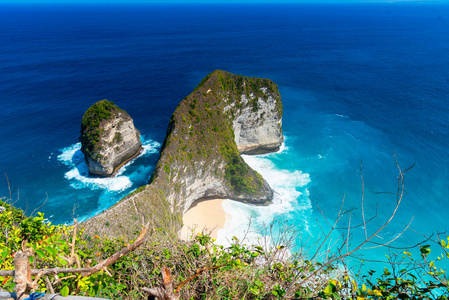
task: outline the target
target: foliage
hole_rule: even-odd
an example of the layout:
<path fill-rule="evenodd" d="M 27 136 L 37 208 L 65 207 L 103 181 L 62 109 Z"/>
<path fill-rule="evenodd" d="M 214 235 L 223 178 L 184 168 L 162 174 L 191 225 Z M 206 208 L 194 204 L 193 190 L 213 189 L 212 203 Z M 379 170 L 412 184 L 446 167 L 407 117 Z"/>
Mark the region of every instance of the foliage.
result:
<path fill-rule="evenodd" d="M 226 247 L 214 244 L 214 240 L 207 234 L 193 235 L 190 240 L 184 242 L 173 236 L 158 243 L 159 236 L 166 234 L 159 228 L 153 232 L 150 240 L 140 248 L 112 264 L 108 269 L 84 278 L 76 274 L 57 277 L 51 274 L 49 279 L 56 291 L 62 295 L 72 294 L 101 297 L 112 299 L 140 299 L 145 297 L 142 287 L 159 285 L 161 278 L 161 267 L 166 266 L 171 269 L 176 282 L 188 281 L 180 290 L 181 299 L 367 299 L 447 299 L 448 289 L 448 282 L 445 271 L 436 266 L 440 261 L 449 257 L 447 240 L 438 241 L 442 254 L 435 260 L 429 260 L 430 245 L 419 246 L 419 258 L 414 258 L 410 251 L 402 253 L 402 263 L 408 262 L 407 267 L 398 268 L 398 264 L 391 259 L 390 269 L 386 268 L 378 278 L 374 277 L 375 271 L 370 271 L 366 274 L 354 274 L 348 270 L 341 269 L 341 265 L 334 263 L 328 265 L 326 261 L 310 260 L 302 253 L 290 254 L 291 242 L 297 238 L 288 236 L 293 233 L 292 227 L 284 227 L 284 235 L 276 241 L 278 245 L 270 245 L 261 241 L 258 245 L 246 245 L 234 237 L 230 246 Z M 28 217 L 20 210 L 4 202 L 0 203 L 6 210 L 0 213 L 0 227 L 2 231 L 0 243 L 0 270 L 13 270 L 13 254 L 21 248 L 23 238 L 28 238 L 26 245 L 34 250 L 34 256 L 31 260 L 32 268 L 68 267 L 74 227 L 62 225 L 55 226 L 45 222 L 44 216 L 40 214 L 36 217 Z M 97 236 L 90 237 L 80 230 L 75 236 L 75 253 L 78 258 L 80 267 L 103 260 L 130 243 L 121 238 L 113 239 Z M 0 277 L 3 289 L 12 291 L 14 287 L 12 277 Z M 42 277 L 38 282 L 40 292 L 48 292 L 48 287 Z"/>
<path fill-rule="evenodd" d="M 224 71 L 216 70 L 204 78 L 195 90 L 180 102 L 170 119 L 158 162 L 147 186 L 132 193 L 132 202 L 130 196 L 120 203 L 120 210 L 108 210 L 86 222 L 94 232 L 100 232 L 115 236 L 124 234 L 129 236 L 138 229 L 136 223 L 118 221 L 123 216 L 129 220 L 141 219 L 142 214 L 156 228 L 163 228 L 172 233 L 178 232 L 182 226 L 180 216 L 184 208 L 183 199 L 197 193 L 188 186 L 193 182 L 191 178 L 207 178 L 210 183 L 219 183 L 227 195 L 233 198 L 262 203 L 270 200 L 271 193 L 266 187 L 260 175 L 249 167 L 240 156 L 236 143 L 233 129 L 234 123 L 244 110 L 251 112 L 253 120 L 258 127 L 267 117 L 282 118 L 282 104 L 277 86 L 271 80 L 252 78 L 232 74 Z M 254 99 L 262 103 L 270 97 L 277 100 L 267 103 L 263 108 L 269 108 L 261 118 L 262 112 L 252 113 Z M 162 214 L 160 207 L 165 207 Z M 249 101 L 246 94 L 252 97 Z M 281 122 L 277 122 L 280 130 Z M 227 89 L 222 89 L 223 83 Z M 215 190 L 207 187 L 208 191 Z"/>
<path fill-rule="evenodd" d="M 436 260 L 429 260 L 428 256 L 431 252 L 430 245 L 425 245 L 419 246 L 419 258 L 414 257 L 411 252 L 405 251 L 400 254 L 394 254 L 390 261 L 389 268 L 385 268 L 382 274 L 376 278 L 372 278 L 375 273 L 372 269 L 367 275 L 361 275 L 362 286 L 356 289 L 357 299 L 448 299 L 449 291 L 449 282 L 445 270 L 437 266 L 444 259 L 449 257 L 448 251 L 449 247 L 443 238 L 438 244 L 442 252 Z"/>
<path fill-rule="evenodd" d="M 261 191 L 263 186 L 263 180 L 261 176 L 247 165 L 241 157 L 236 150 L 230 147 L 222 147 L 220 150 L 223 154 L 227 162 L 225 169 L 225 177 L 228 181 L 233 190 L 237 192 L 251 195 L 255 194 Z"/>
<path fill-rule="evenodd" d="M 270 80 L 266 79 L 246 77 L 229 73 L 221 70 L 216 70 L 204 78 L 191 94 L 182 100 L 170 120 L 166 138 L 162 147 L 161 158 L 151 180 L 152 183 L 156 182 L 171 185 L 171 178 L 189 177 L 192 173 L 200 170 L 194 165 L 204 161 L 204 166 L 200 172 L 214 174 L 220 178 L 224 178 L 230 192 L 238 196 L 259 195 L 266 193 L 261 176 L 249 167 L 241 157 L 235 141 L 233 128 L 234 120 L 246 106 L 253 111 L 258 109 L 258 101 L 267 101 L 269 96 L 277 99 L 275 112 L 280 119 L 282 115 L 282 104 L 277 86 Z M 174 158 L 172 162 L 166 161 L 168 157 Z M 163 188 L 170 190 L 169 186 Z M 245 95 L 248 100 L 243 100 Z M 168 166 L 171 172 L 167 172 Z"/>
<path fill-rule="evenodd" d="M 81 126 L 81 133 L 80 140 L 82 144 L 82 149 L 83 153 L 87 153 L 92 154 L 96 145 L 100 140 L 100 132 L 101 130 L 100 125 L 103 120 L 107 120 L 111 118 L 114 112 L 123 111 L 111 101 L 105 100 L 101 100 L 92 105 L 85 113 L 82 119 Z M 120 142 L 121 137 L 114 137 Z"/>

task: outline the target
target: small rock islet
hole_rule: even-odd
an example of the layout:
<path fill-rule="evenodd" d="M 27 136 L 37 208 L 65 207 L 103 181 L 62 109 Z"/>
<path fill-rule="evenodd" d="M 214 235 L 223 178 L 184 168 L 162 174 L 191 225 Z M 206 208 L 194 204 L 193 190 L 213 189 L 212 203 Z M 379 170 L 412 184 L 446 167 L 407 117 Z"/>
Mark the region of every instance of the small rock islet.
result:
<path fill-rule="evenodd" d="M 85 156 L 85 160 L 91 174 L 104 177 L 112 176 L 119 168 L 139 154 L 142 148 L 142 144 L 140 138 L 140 132 L 135 128 L 133 120 L 126 111 L 121 109 L 111 101 L 105 100 L 101 100 L 90 107 L 85 113 L 82 120 L 80 141 L 82 145 L 81 150 Z"/>

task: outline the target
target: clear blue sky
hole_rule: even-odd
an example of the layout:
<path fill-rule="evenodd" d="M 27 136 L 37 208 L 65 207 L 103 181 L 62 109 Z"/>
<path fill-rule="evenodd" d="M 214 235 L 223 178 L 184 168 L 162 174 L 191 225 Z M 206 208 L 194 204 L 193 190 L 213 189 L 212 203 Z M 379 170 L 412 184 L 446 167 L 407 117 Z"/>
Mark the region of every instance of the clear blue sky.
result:
<path fill-rule="evenodd" d="M 40 3 L 56 3 L 60 4 L 69 3 L 141 3 L 281 3 L 279 2 L 286 3 L 384 3 L 401 2 L 442 3 L 449 3 L 449 0 L 0 0 L 0 3 L 31 3 L 35 4 Z"/>

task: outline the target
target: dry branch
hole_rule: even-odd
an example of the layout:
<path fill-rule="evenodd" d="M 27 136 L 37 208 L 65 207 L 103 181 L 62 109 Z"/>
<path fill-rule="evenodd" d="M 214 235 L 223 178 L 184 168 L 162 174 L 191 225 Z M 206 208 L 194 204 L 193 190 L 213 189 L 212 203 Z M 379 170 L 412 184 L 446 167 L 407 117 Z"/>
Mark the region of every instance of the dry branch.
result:
<path fill-rule="evenodd" d="M 104 260 L 90 269 L 92 270 L 85 272 L 82 273 L 83 278 L 91 275 L 105 268 L 113 263 L 130 252 L 134 250 L 147 240 L 146 239 L 145 236 L 147 232 L 149 227 L 149 223 L 147 223 L 142 231 L 139 236 L 134 243 L 124 248 L 110 257 Z"/>
<path fill-rule="evenodd" d="M 209 267 L 205 267 L 196 270 L 195 274 L 194 274 L 185 280 L 177 284 L 176 288 L 175 289 L 175 293 L 179 292 L 179 291 L 184 285 L 198 276 L 205 271 L 211 270 L 223 267 L 226 265 L 218 265 L 220 266 Z"/>
<path fill-rule="evenodd" d="M 24 252 L 20 251 L 16 253 L 14 258 L 15 276 L 14 282 L 16 283 L 15 290 L 16 288 L 17 299 L 21 300 L 29 297 L 30 291 L 27 284 L 31 279 L 31 275 L 29 271 L 30 266 L 29 265 L 29 258 Z"/>
<path fill-rule="evenodd" d="M 0 276 L 4 277 L 7 276 L 14 276 L 14 282 L 17 284 L 15 288 L 18 300 L 25 299 L 29 297 L 31 291 L 37 287 L 37 281 L 43 276 L 50 275 L 54 275 L 62 273 L 81 273 L 82 277 L 87 277 L 101 270 L 106 270 L 107 266 L 108 266 L 115 262 L 120 258 L 126 255 L 130 252 L 134 250 L 147 240 L 145 237 L 149 227 L 149 223 L 147 223 L 138 237 L 134 242 L 93 267 L 73 269 L 69 268 L 35 269 L 31 270 L 29 262 L 29 258 L 32 252 L 24 247 L 24 251 L 19 251 L 15 254 L 14 261 L 15 270 L 0 270 Z M 71 259 L 75 258 L 74 249 L 74 240 L 72 240 L 72 252 Z M 52 286 L 46 277 L 47 286 L 52 290 Z M 37 276 L 33 282 L 31 277 L 33 275 Z M 74 275 L 67 277 L 66 278 L 72 277 Z"/>
<path fill-rule="evenodd" d="M 363 219 L 362 222 L 365 233 L 365 239 L 352 249 L 349 246 L 349 240 L 351 225 L 348 226 L 346 235 L 347 237 L 344 241 L 341 249 L 338 249 L 338 255 L 328 260 L 318 268 L 309 273 L 307 277 L 300 279 L 298 275 L 295 280 L 287 289 L 287 294 L 295 284 L 299 286 L 302 286 L 312 278 L 328 266 L 336 261 L 340 261 L 349 256 L 353 256 L 353 254 L 361 249 L 367 249 L 376 248 L 382 246 L 387 246 L 401 235 L 403 234 L 405 230 L 409 228 L 410 224 L 408 224 L 404 230 L 396 237 L 388 241 L 381 244 L 374 242 L 373 239 L 393 220 L 402 201 L 404 194 L 404 174 L 412 169 L 413 165 L 404 170 L 400 168 L 398 160 L 396 156 L 394 156 L 395 161 L 398 171 L 397 184 L 396 198 L 396 204 L 388 219 L 372 234 L 368 235 L 366 227 L 367 224 L 371 219 L 367 221 L 365 217 L 364 202 L 364 181 L 362 173 L 361 176 L 362 191 L 361 198 L 362 215 Z M 324 218 L 327 223 L 332 227 L 323 241 L 321 243 L 311 260 L 315 258 L 318 252 L 330 236 L 331 233 L 337 228 L 337 224 L 340 220 L 342 216 L 342 208 L 344 199 L 343 197 L 342 205 L 336 219 L 334 225 L 331 225 L 328 220 Z M 341 250 L 346 245 L 346 253 L 342 253 Z M 364 245 L 369 245 L 373 244 L 377 245 L 373 247 L 367 247 Z M 324 252 L 329 253 L 329 249 Z M 351 218 L 349 218 L 350 223 Z"/>
<path fill-rule="evenodd" d="M 216 269 L 222 267 L 226 265 L 218 265 L 220 266 L 208 267 L 204 267 L 196 270 L 195 274 L 194 274 L 185 280 L 179 283 L 175 287 L 171 277 L 171 273 L 169 269 L 165 266 L 163 266 L 162 271 L 163 281 L 161 286 L 153 288 L 144 287 L 143 290 L 149 293 L 148 300 L 175 300 L 179 299 L 180 295 L 179 294 L 179 290 L 187 283 L 195 278 L 202 273 L 206 271 Z"/>
<path fill-rule="evenodd" d="M 165 266 L 163 266 L 162 271 L 163 281 L 161 286 L 154 288 L 148 288 L 144 287 L 143 290 L 149 293 L 149 295 L 148 299 L 151 300 L 175 300 L 179 299 L 179 293 L 175 293 L 172 279 L 170 270 Z"/>

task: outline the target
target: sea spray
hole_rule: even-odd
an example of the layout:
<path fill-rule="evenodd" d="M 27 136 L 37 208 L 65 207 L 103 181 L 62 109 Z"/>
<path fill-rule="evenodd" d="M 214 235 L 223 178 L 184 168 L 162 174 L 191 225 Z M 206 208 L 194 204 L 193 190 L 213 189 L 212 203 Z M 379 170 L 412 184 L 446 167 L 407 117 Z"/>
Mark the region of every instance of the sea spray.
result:
<path fill-rule="evenodd" d="M 157 152 L 160 147 L 160 143 L 150 140 L 146 140 L 142 139 L 143 148 L 141 153 L 122 167 L 114 176 L 105 178 L 93 176 L 89 174 L 88 168 L 84 160 L 84 155 L 81 151 L 81 143 L 74 144 L 61 150 L 62 154 L 58 155 L 58 160 L 69 167 L 71 169 L 65 173 L 64 177 L 71 182 L 70 186 L 76 189 L 88 188 L 92 190 L 97 189 L 103 189 L 111 192 L 114 191 L 121 192 L 131 187 L 133 183 L 130 179 L 135 175 L 137 175 L 144 170 L 140 167 L 140 172 L 136 172 L 137 174 L 124 175 L 127 168 L 134 163 L 136 159 L 145 155 Z"/>
<path fill-rule="evenodd" d="M 310 181 L 309 175 L 298 170 L 294 170 L 278 169 L 273 160 L 280 158 L 288 151 L 288 147 L 284 143 L 279 151 L 275 153 L 253 156 L 243 155 L 245 162 L 264 177 L 273 189 L 274 193 L 272 203 L 266 206 L 261 206 L 251 205 L 229 200 L 223 201 L 223 208 L 226 214 L 226 221 L 223 229 L 218 230 L 217 235 L 217 243 L 225 245 L 229 245 L 233 236 L 250 244 L 256 244 L 259 240 L 268 238 L 261 235 L 264 229 L 276 220 L 288 220 L 293 221 L 296 225 L 296 230 L 307 232 L 312 207 L 308 198 L 309 194 L 306 186 Z M 275 235 L 283 234 L 282 232 L 271 233 Z"/>
<path fill-rule="evenodd" d="M 80 190 L 84 190 L 88 193 L 96 192 L 98 195 L 95 206 L 90 208 L 88 213 L 84 213 L 77 218 L 84 220 L 110 207 L 128 193 L 142 185 L 147 183 L 155 166 L 149 165 L 144 165 L 140 164 L 134 165 L 136 161 L 147 156 L 158 153 L 161 145 L 157 142 L 141 136 L 142 144 L 143 148 L 140 154 L 126 164 L 112 177 L 99 177 L 90 175 L 81 150 L 81 143 L 77 143 L 61 149 L 61 153 L 57 156 L 57 160 L 66 166 L 68 169 L 64 174 L 64 178 L 68 181 L 70 189 Z M 57 202 L 61 202 L 62 198 L 58 198 Z"/>

